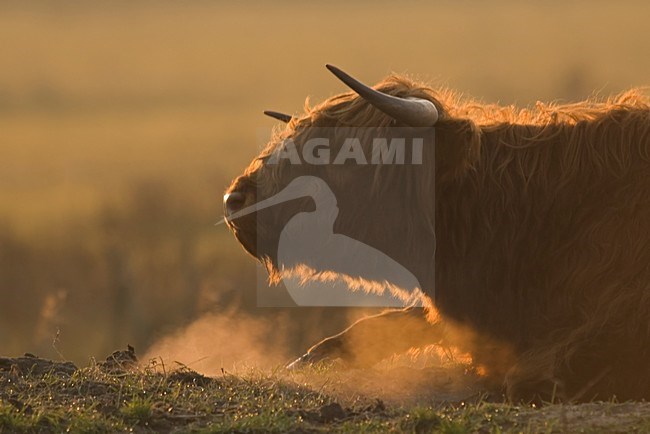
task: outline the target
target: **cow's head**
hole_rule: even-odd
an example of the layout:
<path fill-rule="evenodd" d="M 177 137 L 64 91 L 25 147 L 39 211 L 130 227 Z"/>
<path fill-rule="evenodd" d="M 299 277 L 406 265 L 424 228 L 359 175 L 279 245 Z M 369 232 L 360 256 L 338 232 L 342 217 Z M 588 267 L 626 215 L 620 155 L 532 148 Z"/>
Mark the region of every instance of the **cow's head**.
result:
<path fill-rule="evenodd" d="M 266 147 L 240 176 L 234 180 L 224 196 L 224 209 L 227 223 L 245 249 L 264 263 L 274 279 L 280 277 L 279 271 L 301 264 L 280 263 L 277 253 L 280 234 L 290 220 L 300 212 L 313 213 L 318 205 L 318 191 L 330 190 L 336 200 L 334 231 L 374 247 L 399 262 L 418 269 L 412 259 L 419 256 L 423 262 L 430 262 L 434 250 L 435 182 L 459 177 L 477 155 L 478 135 L 471 121 L 451 118 L 431 89 L 401 77 L 391 76 L 371 89 L 335 67 L 327 66 L 333 73 L 354 91 L 335 96 L 295 117 L 272 111 L 267 114 L 287 123 L 286 128 L 277 131 Z M 312 185 L 304 195 L 287 188 L 297 178 L 321 180 L 320 186 Z M 267 199 L 276 197 L 282 191 L 282 199 L 270 205 Z M 251 207 L 259 202 L 266 205 L 256 209 Z"/>

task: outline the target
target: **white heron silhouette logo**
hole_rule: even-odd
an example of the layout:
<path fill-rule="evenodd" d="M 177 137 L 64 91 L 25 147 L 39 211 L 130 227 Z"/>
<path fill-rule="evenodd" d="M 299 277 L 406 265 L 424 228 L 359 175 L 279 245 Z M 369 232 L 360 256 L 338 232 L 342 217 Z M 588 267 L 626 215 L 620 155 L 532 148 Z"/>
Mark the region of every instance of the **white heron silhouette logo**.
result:
<path fill-rule="evenodd" d="M 283 190 L 269 198 L 227 216 L 227 220 L 233 220 L 260 210 L 302 197 L 311 197 L 315 204 L 315 211 L 298 213 L 290 219 L 281 232 L 279 239 L 277 257 L 283 282 L 294 302 L 299 306 L 346 306 L 367 307 L 371 306 L 392 307 L 422 306 L 422 294 L 419 282 L 409 270 L 379 250 L 345 235 L 334 233 L 334 225 L 339 211 L 334 193 L 322 179 L 312 176 L 301 176 L 291 181 Z M 300 263 L 315 271 L 315 275 L 328 278 L 307 279 L 293 275 L 285 266 Z M 363 289 L 352 291 L 350 286 Z"/>

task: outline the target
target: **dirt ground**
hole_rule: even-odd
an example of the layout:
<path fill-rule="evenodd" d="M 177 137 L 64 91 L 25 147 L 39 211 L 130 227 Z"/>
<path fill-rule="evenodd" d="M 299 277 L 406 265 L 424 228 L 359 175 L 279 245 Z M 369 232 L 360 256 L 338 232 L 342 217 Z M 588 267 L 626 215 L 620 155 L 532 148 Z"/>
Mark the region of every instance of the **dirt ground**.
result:
<path fill-rule="evenodd" d="M 311 369 L 288 373 L 280 369 L 274 372 L 250 371 L 235 375 L 224 371 L 218 377 L 207 377 L 182 366 L 169 367 L 161 363 L 150 363 L 145 366 L 138 362 L 134 349 L 130 347 L 123 351 L 116 351 L 105 360 L 80 369 L 72 363 L 47 360 L 29 354 L 15 358 L 0 358 L 0 432 L 302 432 L 440 432 L 447 433 L 480 432 L 484 433 L 650 432 L 650 403 L 599 402 L 577 405 L 515 406 L 480 393 L 473 372 L 459 368 L 382 367 L 364 371 L 345 371 L 334 369 Z"/>

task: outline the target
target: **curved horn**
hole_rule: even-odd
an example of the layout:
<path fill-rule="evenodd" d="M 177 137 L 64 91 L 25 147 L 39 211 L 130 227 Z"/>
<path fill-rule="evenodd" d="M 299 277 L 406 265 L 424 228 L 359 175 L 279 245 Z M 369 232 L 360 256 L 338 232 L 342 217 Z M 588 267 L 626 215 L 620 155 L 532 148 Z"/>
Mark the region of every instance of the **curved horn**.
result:
<path fill-rule="evenodd" d="M 419 98 L 401 98 L 383 93 L 365 85 L 333 65 L 326 64 L 326 68 L 349 87 L 357 93 L 369 103 L 389 116 L 410 126 L 415 127 L 429 127 L 435 125 L 439 117 L 437 108 L 431 101 Z"/>
<path fill-rule="evenodd" d="M 270 111 L 266 110 L 268 111 L 264 111 L 264 114 L 271 117 L 281 121 L 285 123 L 291 122 L 292 116 L 290 115 L 274 111 Z"/>

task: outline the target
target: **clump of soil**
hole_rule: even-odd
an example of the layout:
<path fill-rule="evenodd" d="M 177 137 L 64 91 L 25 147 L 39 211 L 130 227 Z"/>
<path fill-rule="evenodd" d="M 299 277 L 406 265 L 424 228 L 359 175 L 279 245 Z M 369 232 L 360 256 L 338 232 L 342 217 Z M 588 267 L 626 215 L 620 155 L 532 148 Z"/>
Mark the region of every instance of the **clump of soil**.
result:
<path fill-rule="evenodd" d="M 38 357 L 30 353 L 26 353 L 24 356 L 11 358 L 4 357 L 0 357 L 0 372 L 9 372 L 17 375 L 30 376 L 41 376 L 45 374 L 57 374 L 72 375 L 80 369 L 73 363 L 68 361 L 55 361 Z M 115 351 L 103 361 L 96 364 L 98 368 L 105 371 L 116 372 L 124 372 L 130 370 L 138 369 L 138 359 L 132 346 L 128 345 L 126 350 Z"/>
<path fill-rule="evenodd" d="M 71 362 L 61 362 L 44 359 L 37 357 L 27 352 L 23 357 L 10 358 L 0 357 L 0 372 L 9 372 L 18 375 L 33 375 L 38 376 L 49 373 L 72 375 L 78 368 Z"/>
<path fill-rule="evenodd" d="M 128 345 L 126 350 L 119 350 L 114 352 L 106 358 L 106 360 L 97 364 L 100 369 L 113 372 L 122 372 L 137 369 L 138 367 L 138 359 L 136 355 L 134 347 Z"/>

